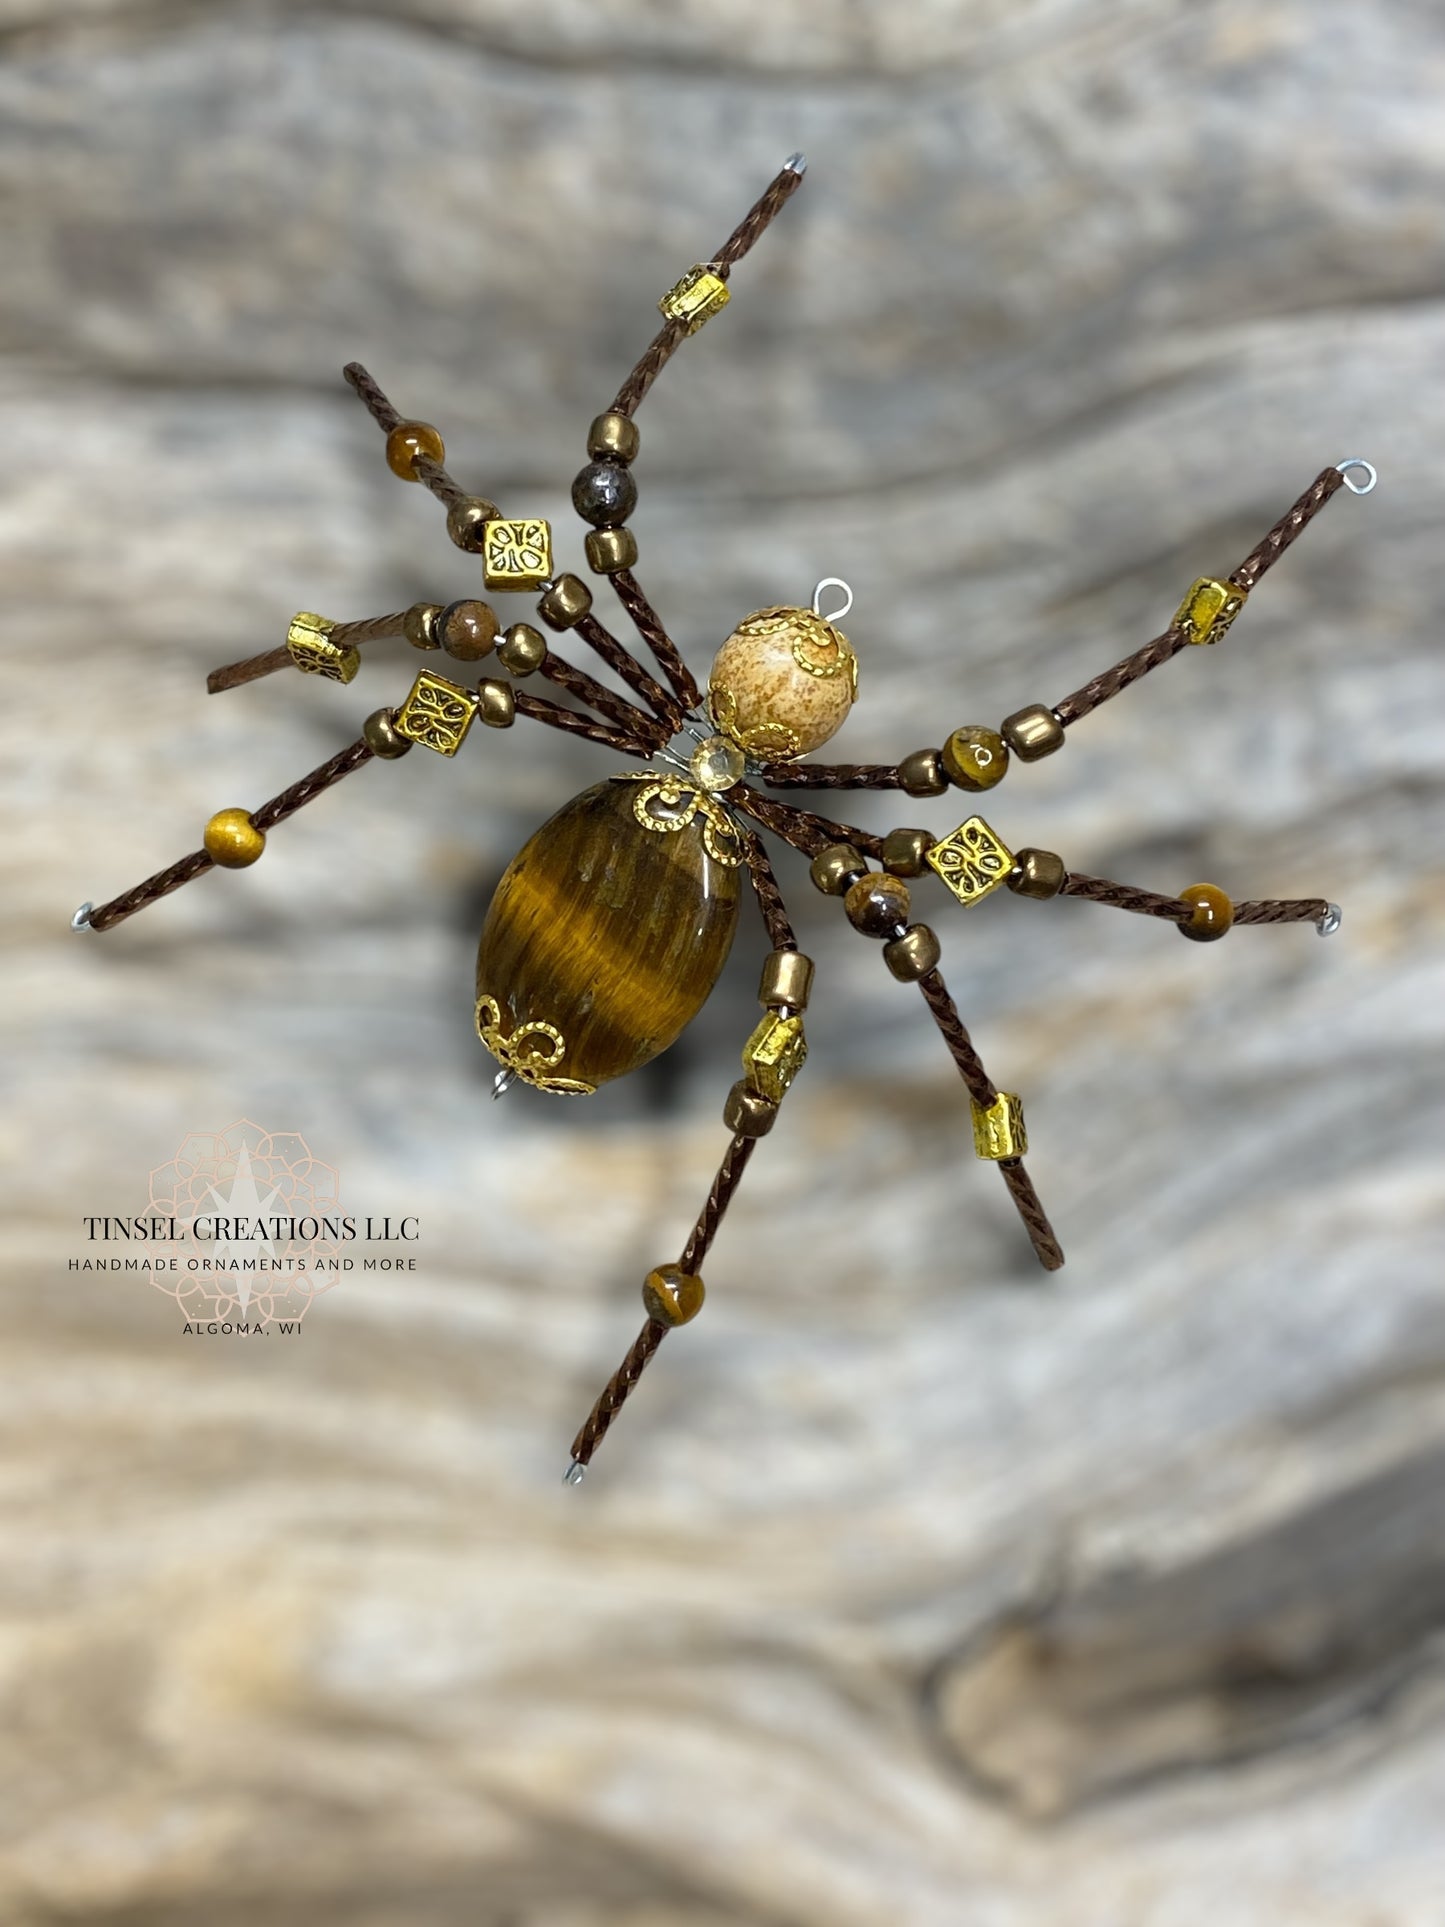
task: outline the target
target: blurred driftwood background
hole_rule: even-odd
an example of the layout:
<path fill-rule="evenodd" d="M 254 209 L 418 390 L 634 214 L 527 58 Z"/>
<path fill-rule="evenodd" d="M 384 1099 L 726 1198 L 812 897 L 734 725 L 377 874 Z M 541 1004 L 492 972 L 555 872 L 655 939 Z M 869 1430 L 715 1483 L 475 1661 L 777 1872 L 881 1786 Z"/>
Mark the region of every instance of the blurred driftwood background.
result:
<path fill-rule="evenodd" d="M 832 5 L 377 0 L 358 6 L 0 0 L 0 402 L 8 701 L 5 1520 L 0 1576 L 0 1917 L 16 1926 L 713 1927 L 743 1922 L 1031 1927 L 1435 1927 L 1445 1916 L 1445 1329 L 1440 1228 L 1441 469 L 1445 429 L 1445 23 L 1426 0 Z M 535 823 L 609 766 L 605 754 L 526 727 L 363 773 L 277 831 L 256 870 L 208 877 L 103 939 L 72 937 L 67 919 L 190 849 L 213 808 L 259 802 L 326 757 L 414 673 L 404 648 L 376 646 L 351 689 L 284 678 L 208 699 L 206 671 L 279 640 L 294 609 L 358 616 L 474 586 L 428 495 L 397 483 L 338 369 L 360 357 L 405 410 L 440 423 L 459 479 L 551 515 L 581 556 L 565 497 L 587 427 L 654 328 L 656 295 L 721 238 L 790 149 L 809 153 L 808 181 L 642 410 L 641 577 L 699 670 L 738 615 L 846 575 L 864 688 L 838 753 L 879 761 L 1071 688 L 1161 628 L 1195 574 L 1227 571 L 1326 462 L 1362 452 L 1383 478 L 1366 501 L 1340 494 L 1215 651 L 1190 651 L 1076 729 L 1058 758 L 1014 772 L 988 813 L 1007 840 L 1146 887 L 1338 899 L 1343 931 L 1243 929 L 1213 948 L 1091 904 L 995 901 L 967 918 L 920 890 L 961 1007 L 996 1078 L 1027 1096 L 1034 1174 L 1070 1257 L 1056 1279 L 1036 1271 L 998 1180 L 971 1157 L 964 1095 L 921 1007 L 784 857 L 778 867 L 819 970 L 809 1064 L 710 1257 L 707 1315 L 666 1347 L 579 1493 L 558 1483 L 571 1433 L 636 1328 L 641 1273 L 676 1252 L 713 1171 L 764 938 L 751 922 L 707 1012 L 665 1060 L 581 1106 L 516 1092 L 495 1108 L 469 1018 L 474 934 L 499 871 Z M 83 1213 L 133 1213 L 184 1134 L 244 1118 L 306 1136 L 354 1211 L 421 1217 L 418 1272 L 343 1279 L 290 1341 L 185 1340 L 172 1302 L 139 1280 L 69 1274 Z M 857 821 L 952 827 L 958 805 L 862 800 Z"/>

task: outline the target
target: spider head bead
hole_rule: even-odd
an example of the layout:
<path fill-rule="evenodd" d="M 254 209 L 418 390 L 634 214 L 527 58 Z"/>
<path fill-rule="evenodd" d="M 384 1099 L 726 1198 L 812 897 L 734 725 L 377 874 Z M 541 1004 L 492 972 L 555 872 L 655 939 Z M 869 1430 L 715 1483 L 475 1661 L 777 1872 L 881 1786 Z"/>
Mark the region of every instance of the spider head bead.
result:
<path fill-rule="evenodd" d="M 716 727 L 747 754 L 767 762 L 788 761 L 816 750 L 837 732 L 858 696 L 857 658 L 848 639 L 836 625 L 811 609 L 777 605 L 752 613 L 741 621 L 718 650 L 709 674 L 708 707 Z"/>

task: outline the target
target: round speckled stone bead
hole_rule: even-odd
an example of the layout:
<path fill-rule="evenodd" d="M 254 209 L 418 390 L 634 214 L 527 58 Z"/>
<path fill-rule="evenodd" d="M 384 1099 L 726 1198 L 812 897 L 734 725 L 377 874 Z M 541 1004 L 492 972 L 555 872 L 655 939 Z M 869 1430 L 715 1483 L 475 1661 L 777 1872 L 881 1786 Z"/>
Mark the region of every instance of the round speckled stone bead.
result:
<path fill-rule="evenodd" d="M 808 609 L 775 606 L 754 613 L 741 622 L 717 652 L 709 677 L 709 706 L 716 727 L 749 754 L 764 761 L 785 761 L 808 753 L 825 743 L 840 727 L 857 696 L 857 660 L 849 641 L 837 628 Z"/>

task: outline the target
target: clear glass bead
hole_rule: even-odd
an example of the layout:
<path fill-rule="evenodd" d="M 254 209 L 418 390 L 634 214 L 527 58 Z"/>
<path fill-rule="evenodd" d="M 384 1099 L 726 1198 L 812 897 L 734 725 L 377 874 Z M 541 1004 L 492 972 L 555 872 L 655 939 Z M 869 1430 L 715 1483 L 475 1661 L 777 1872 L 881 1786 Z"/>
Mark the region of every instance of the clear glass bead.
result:
<path fill-rule="evenodd" d="M 705 739 L 690 758 L 690 771 L 699 786 L 707 792 L 725 791 L 741 780 L 745 772 L 745 760 L 743 752 L 725 738 L 719 735 Z"/>

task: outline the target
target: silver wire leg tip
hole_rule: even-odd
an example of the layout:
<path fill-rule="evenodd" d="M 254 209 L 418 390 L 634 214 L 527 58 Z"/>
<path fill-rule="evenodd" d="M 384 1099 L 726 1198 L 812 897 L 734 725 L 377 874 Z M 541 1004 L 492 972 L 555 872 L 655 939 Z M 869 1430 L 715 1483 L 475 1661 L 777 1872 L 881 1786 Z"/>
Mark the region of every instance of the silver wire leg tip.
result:
<path fill-rule="evenodd" d="M 510 1068 L 503 1068 L 498 1070 L 493 1080 L 492 1091 L 492 1097 L 494 1101 L 504 1096 L 515 1080 L 516 1072 Z"/>
<path fill-rule="evenodd" d="M 1332 936 L 1340 929 L 1342 921 L 1342 911 L 1339 905 L 1330 902 L 1324 914 L 1316 923 L 1317 934 L 1322 937 Z"/>
<path fill-rule="evenodd" d="M 568 1469 L 564 1475 L 564 1484 L 571 1486 L 579 1486 L 585 1476 L 587 1468 L 585 1464 L 574 1460 L 570 1464 Z"/>
<path fill-rule="evenodd" d="M 90 917 L 94 907 L 93 903 L 86 901 L 76 910 L 71 920 L 70 928 L 74 931 L 81 931 L 91 929 Z"/>
<path fill-rule="evenodd" d="M 1345 486 L 1358 495 L 1369 493 L 1375 488 L 1378 478 L 1377 471 L 1370 462 L 1360 457 L 1350 457 L 1335 464 L 1337 470 L 1343 477 Z M 1350 472 L 1358 469 L 1364 472 L 1365 480 L 1354 480 Z"/>
<path fill-rule="evenodd" d="M 783 170 L 792 172 L 800 176 L 806 172 L 807 164 L 806 154 L 800 152 L 796 152 L 787 157 L 783 164 Z"/>

